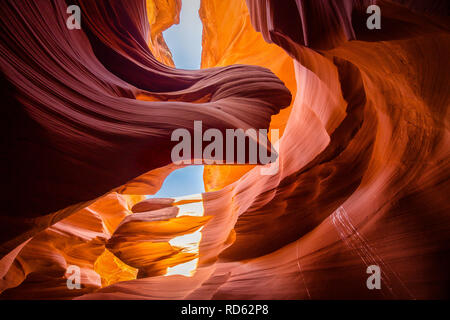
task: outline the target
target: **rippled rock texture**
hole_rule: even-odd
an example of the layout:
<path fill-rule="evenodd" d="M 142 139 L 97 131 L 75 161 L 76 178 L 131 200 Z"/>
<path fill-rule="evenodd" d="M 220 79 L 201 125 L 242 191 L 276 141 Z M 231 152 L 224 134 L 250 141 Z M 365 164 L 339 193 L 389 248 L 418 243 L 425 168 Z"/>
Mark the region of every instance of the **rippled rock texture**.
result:
<path fill-rule="evenodd" d="M 75 1 L 82 11 L 82 30 L 67 30 L 66 1 L 4 1 L 0 2 L 0 58 L 4 115 L 3 204 L 0 216 L 0 299 L 412 299 L 448 298 L 450 280 L 449 125 L 450 30 L 447 1 L 295 0 L 202 0 L 200 15 L 204 24 L 202 69 L 197 71 L 176 70 L 161 32 L 180 19 L 181 0 Z M 280 130 L 280 141 L 271 141 L 278 150 L 278 173 L 261 176 L 261 166 L 206 165 L 204 177 L 206 193 L 183 198 L 146 200 L 145 195 L 155 194 L 168 174 L 178 167 L 170 163 L 171 132 L 181 127 L 193 131 L 193 120 L 202 120 L 205 128 L 267 128 Z M 381 9 L 381 30 L 368 30 L 366 8 L 375 2 Z M 366 268 L 372 265 L 381 267 L 381 290 L 368 290 Z M 66 284 L 72 264 L 81 269 L 81 289 L 71 291 Z"/>

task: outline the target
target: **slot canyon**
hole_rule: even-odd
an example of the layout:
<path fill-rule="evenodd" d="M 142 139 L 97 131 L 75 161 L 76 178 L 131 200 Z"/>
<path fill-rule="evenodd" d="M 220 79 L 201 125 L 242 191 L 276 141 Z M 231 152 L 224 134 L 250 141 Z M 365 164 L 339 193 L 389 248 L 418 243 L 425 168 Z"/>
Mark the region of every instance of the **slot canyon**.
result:
<path fill-rule="evenodd" d="M 31 1 L 0 0 L 0 54 L 3 140 L 2 171 L 3 198 L 0 216 L 0 299 L 115 299 L 222 299 L 450 299 L 450 87 L 450 3 L 445 0 L 201 0 L 198 13 L 202 23 L 201 66 L 194 70 L 177 68 L 163 32 L 180 22 L 182 0 L 41 0 Z M 155 196 L 169 175 L 184 166 L 171 162 L 172 132 L 181 128 L 195 134 L 194 121 L 202 121 L 203 129 L 258 129 L 279 132 L 279 139 L 270 143 L 277 152 L 277 172 L 262 174 L 263 164 L 203 164 L 204 192 L 170 197 Z M 367 28 L 368 7 L 375 4 L 381 9 L 381 29 Z M 380 266 L 381 289 L 367 289 L 367 267 Z M 69 4 L 81 9 L 81 28 L 72 30 L 67 27 Z M 74 289 L 67 286 L 73 265 L 80 269 L 80 288 Z"/>

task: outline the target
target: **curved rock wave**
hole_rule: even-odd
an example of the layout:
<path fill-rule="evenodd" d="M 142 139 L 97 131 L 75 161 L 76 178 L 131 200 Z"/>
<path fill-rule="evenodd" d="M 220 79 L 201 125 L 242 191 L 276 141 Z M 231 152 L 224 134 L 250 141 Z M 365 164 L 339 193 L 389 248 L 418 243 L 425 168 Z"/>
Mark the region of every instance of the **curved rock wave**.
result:
<path fill-rule="evenodd" d="M 143 1 L 131 0 L 129 6 L 113 0 L 108 8 L 101 1 L 78 1 L 87 18 L 85 31 L 72 34 L 63 28 L 63 21 L 50 17 L 63 16 L 63 1 L 42 11 L 49 18 L 24 24 L 13 1 L 2 4 L 2 26 L 7 27 L 7 19 L 15 19 L 17 32 L 28 40 L 22 42 L 11 28 L 1 36 L 1 61 L 8 101 L 23 115 L 21 119 L 50 134 L 45 137 L 26 131 L 27 143 L 52 148 L 56 153 L 39 152 L 51 159 L 55 172 L 24 170 L 21 182 L 32 193 L 11 194 L 11 199 L 22 199 L 8 215 L 17 219 L 16 242 L 9 235 L 0 264 L 1 287 L 5 298 L 36 297 L 36 283 L 48 283 L 47 298 L 53 298 L 58 291 L 63 298 L 92 299 L 412 299 L 448 298 L 450 225 L 448 196 L 450 188 L 449 121 L 450 91 L 448 87 L 450 37 L 444 1 L 276 1 L 237 0 L 232 9 L 222 0 L 203 1 L 200 13 L 204 23 L 202 67 L 214 67 L 197 71 L 175 70 L 157 61 L 148 46 L 148 8 Z M 82 210 L 70 210 L 65 215 L 72 215 L 55 224 L 55 219 L 36 226 L 37 219 L 26 219 L 29 208 L 37 208 L 32 217 L 65 209 L 67 205 L 94 199 L 119 186 L 126 193 L 142 189 L 147 182 L 156 190 L 160 179 L 172 169 L 168 164 L 167 130 L 177 126 L 192 129 L 188 122 L 201 119 L 209 126 L 245 126 L 268 127 L 271 116 L 290 103 L 290 96 L 281 81 L 263 66 L 270 69 L 285 83 L 296 99 L 270 122 L 270 129 L 282 129 L 282 137 L 274 144 L 278 152 L 278 171 L 271 175 L 261 175 L 261 167 L 208 166 L 204 178 L 208 193 L 189 199 L 154 199 L 110 193 Z M 67 136 L 64 149 L 54 141 L 76 122 L 77 141 L 86 136 L 108 142 L 109 153 L 93 142 L 91 155 Z M 78 263 L 84 267 L 83 290 L 74 295 L 63 288 L 67 264 Z M 367 5 L 377 3 L 382 11 L 382 30 L 367 30 L 365 23 Z M 48 22 L 59 26 L 64 35 L 58 41 L 80 39 L 71 46 L 56 46 L 58 40 L 41 37 Z M 379 265 L 382 276 L 382 290 L 367 290 L 367 266 Z M 194 251 L 174 245 L 173 238 L 197 232 L 202 233 Z M 195 269 L 189 276 L 168 273 L 169 268 L 195 260 Z M 85 171 L 71 172 L 61 155 L 91 164 Z M 68 85 L 64 67 L 84 75 L 74 88 Z M 67 172 L 66 190 L 58 182 L 58 171 Z M 52 39 L 52 54 L 36 55 Z M 63 58 L 75 49 L 65 63 L 54 64 L 53 54 Z M 75 253 L 62 244 L 74 242 L 83 249 Z M 42 77 L 31 86 L 30 70 Z M 46 205 L 51 195 L 58 198 L 50 211 Z M 162 45 L 159 59 L 170 63 Z M 34 252 L 42 252 L 40 261 L 32 261 Z M 60 126 L 47 126 L 43 116 Z M 148 176 L 126 182 L 152 169 Z M 27 184 L 31 180 L 41 186 L 38 190 Z M 35 55 L 19 54 L 29 47 Z M 91 191 L 79 189 L 91 181 Z M 46 223 L 52 226 L 34 236 Z M 159 154 L 149 157 L 156 145 Z M 76 118 L 67 120 L 66 110 Z M 39 172 L 46 179 L 34 180 Z"/>
<path fill-rule="evenodd" d="M 149 31 L 146 2 L 142 0 L 101 2 L 95 1 L 78 1 L 82 12 L 82 30 L 70 30 L 66 27 L 67 5 L 64 0 L 35 2 L 4 1 L 1 5 L 1 40 L 2 94 L 8 105 L 5 122 L 8 153 L 3 167 L 8 189 L 4 195 L 8 200 L 2 210 L 3 220 L 16 224 L 17 228 L 2 227 L 1 242 L 8 243 L 1 251 L 3 255 L 26 239 L 22 234 L 38 231 L 77 210 L 55 213 L 68 207 L 91 201 L 145 173 L 169 165 L 172 143 L 169 139 L 173 130 L 183 127 L 193 132 L 194 120 L 202 120 L 204 128 L 268 128 L 271 116 L 290 103 L 291 96 L 281 81 L 270 71 L 261 67 L 238 65 L 199 71 L 177 70 L 162 64 L 155 59 L 146 43 Z M 136 96 L 152 96 L 152 101 L 136 100 Z M 196 101 L 206 96 L 207 101 Z"/>

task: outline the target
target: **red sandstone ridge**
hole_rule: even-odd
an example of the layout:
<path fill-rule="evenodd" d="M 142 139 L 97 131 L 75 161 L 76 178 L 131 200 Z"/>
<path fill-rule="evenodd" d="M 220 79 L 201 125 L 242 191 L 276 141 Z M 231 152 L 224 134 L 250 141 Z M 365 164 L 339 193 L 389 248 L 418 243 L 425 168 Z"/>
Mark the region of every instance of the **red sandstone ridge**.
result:
<path fill-rule="evenodd" d="M 232 10 L 221 0 L 203 0 L 201 12 L 204 24 L 203 67 L 214 67 L 197 71 L 177 70 L 160 62 L 171 63 L 159 32 L 178 19 L 179 1 L 134 0 L 101 2 L 92 0 L 78 0 L 83 13 L 83 29 L 71 33 L 65 27 L 65 2 L 58 0 L 51 4 L 12 0 L 0 2 L 0 62 L 2 70 L 2 95 L 6 105 L 5 186 L 0 235 L 0 298 L 127 299 L 411 299 L 448 298 L 450 261 L 449 107 L 450 39 L 447 2 L 347 0 L 291 1 L 236 0 Z M 193 120 L 202 120 L 205 126 L 216 128 L 281 128 L 284 134 L 277 143 L 279 171 L 271 176 L 261 175 L 260 166 L 243 168 L 209 166 L 203 180 L 213 191 L 188 199 L 145 199 L 143 194 L 154 194 L 173 167 L 170 163 L 170 132 L 177 127 L 192 130 Z M 367 5 L 375 3 L 382 8 L 382 29 L 369 31 L 365 25 Z M 82 291 L 70 291 L 65 286 L 68 266 L 74 264 L 82 267 Z M 366 289 L 367 269 L 371 264 L 381 267 L 383 283 L 382 290 Z M 187 250 L 172 239 L 193 234 L 199 235 L 194 249 Z M 169 272 L 179 264 L 196 261 L 189 276 Z M 283 81 L 294 95 L 291 107 L 270 119 L 290 103 L 291 96 Z M 167 10 L 157 22 L 158 10 Z"/>

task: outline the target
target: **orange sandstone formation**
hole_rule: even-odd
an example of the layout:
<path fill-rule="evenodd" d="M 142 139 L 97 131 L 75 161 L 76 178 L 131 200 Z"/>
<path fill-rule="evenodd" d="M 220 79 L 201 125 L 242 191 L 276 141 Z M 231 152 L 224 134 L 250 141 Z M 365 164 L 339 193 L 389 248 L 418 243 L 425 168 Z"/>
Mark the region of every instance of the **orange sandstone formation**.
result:
<path fill-rule="evenodd" d="M 174 24 L 179 24 L 179 16 L 181 8 L 181 0 L 155 0 L 153 1 L 146 1 L 148 20 L 150 25 L 149 36 L 147 42 L 149 43 L 149 47 L 154 57 L 159 61 L 169 66 L 175 67 L 174 66 L 171 53 L 164 40 L 162 32 Z"/>
<path fill-rule="evenodd" d="M 246 64 L 262 66 L 271 70 L 281 79 L 294 96 L 297 89 L 295 80 L 293 59 L 279 46 L 265 42 L 261 34 L 253 28 L 247 6 L 244 0 L 233 0 L 232 6 L 228 1 L 211 0 L 201 2 L 201 7 L 199 13 L 203 23 L 203 35 L 202 68 L 218 67 L 236 64 Z M 253 167 L 249 165 L 205 165 L 204 178 L 206 192 L 219 190 L 238 179 Z M 291 108 L 283 109 L 279 114 L 272 117 L 270 128 L 279 130 L 279 136 L 283 134 Z"/>
<path fill-rule="evenodd" d="M 448 85 L 450 40 L 447 2 L 350 0 L 230 1 L 203 0 L 200 14 L 204 23 L 202 71 L 175 70 L 160 32 L 179 19 L 180 2 L 176 1 L 110 1 L 109 6 L 93 0 L 79 1 L 87 22 L 82 31 L 70 33 L 63 28 L 64 1 L 38 9 L 34 3 L 3 1 L 0 25 L 7 31 L 0 36 L 3 94 L 9 106 L 8 191 L 1 218 L 0 298 L 127 299 L 410 299 L 448 298 L 450 225 L 449 186 L 449 115 L 450 93 Z M 145 199 L 144 194 L 154 194 L 173 167 L 170 163 L 170 129 L 182 127 L 192 130 L 192 120 L 201 120 L 209 127 L 227 128 L 268 127 L 283 130 L 277 145 L 279 170 L 273 175 L 261 175 L 261 166 L 206 166 L 204 179 L 208 193 L 183 199 Z M 366 6 L 375 3 L 382 9 L 382 29 L 369 30 L 366 26 Z M 382 275 L 382 290 L 367 290 L 367 266 L 379 265 Z M 68 290 L 66 284 L 70 264 L 81 267 L 81 290 Z M 180 273 L 175 268 L 188 262 L 189 274 Z M 294 96 L 291 106 L 274 115 L 290 103 L 290 96 L 279 77 Z M 179 243 L 178 238 L 189 239 L 190 246 Z M 47 30 L 58 32 L 50 37 Z"/>

